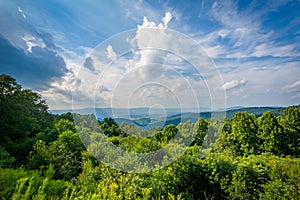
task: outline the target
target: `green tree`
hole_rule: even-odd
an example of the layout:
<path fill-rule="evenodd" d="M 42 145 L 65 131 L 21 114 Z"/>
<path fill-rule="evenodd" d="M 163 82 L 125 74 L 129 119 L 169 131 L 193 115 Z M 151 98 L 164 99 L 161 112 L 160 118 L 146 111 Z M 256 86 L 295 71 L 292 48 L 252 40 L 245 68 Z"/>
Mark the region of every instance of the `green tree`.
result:
<path fill-rule="evenodd" d="M 178 130 L 175 125 L 171 124 L 168 125 L 163 128 L 163 130 L 159 131 L 155 134 L 155 138 L 160 142 L 165 143 L 163 144 L 168 143 L 169 139 L 170 140 L 177 134 Z"/>
<path fill-rule="evenodd" d="M 1 96 L 0 97 L 2 101 L 3 99 L 4 98 L 14 94 L 15 93 L 21 90 L 21 85 L 18 84 L 14 78 L 10 76 L 5 74 L 1 74 L 0 77 L 0 92 Z"/>
<path fill-rule="evenodd" d="M 257 133 L 256 119 L 254 115 L 253 114 L 249 114 L 245 112 L 238 112 L 233 119 L 232 124 L 232 133 L 230 134 L 231 144 L 229 145 L 233 145 L 235 151 L 237 155 L 248 155 L 252 154 L 257 153 L 257 146 L 258 142 Z"/>
<path fill-rule="evenodd" d="M 232 156 L 244 156 L 258 153 L 258 143 L 256 118 L 253 114 L 249 114 L 245 112 L 237 112 L 232 120 L 226 120 L 223 127 L 220 137 L 217 141 L 214 147 L 213 151 L 219 152 L 223 152 L 227 155 Z"/>
<path fill-rule="evenodd" d="M 217 140 L 215 145 L 214 146 L 212 151 L 215 152 L 221 152 L 225 155 L 232 156 L 234 156 L 234 148 L 232 144 L 234 142 L 230 141 L 233 139 L 230 136 L 230 135 L 232 131 L 231 121 L 227 119 L 226 119 L 223 126 L 220 136 Z"/>
<path fill-rule="evenodd" d="M 101 129 L 105 135 L 112 137 L 113 136 L 118 136 L 123 135 L 121 136 L 126 136 L 126 134 L 122 132 L 123 131 L 119 128 L 118 124 L 113 120 L 115 119 L 109 118 L 103 118 L 105 119 L 101 122 L 99 122 L 100 124 Z"/>
<path fill-rule="evenodd" d="M 229 194 L 228 195 L 228 190 L 231 184 L 232 180 L 232 173 L 236 170 L 236 166 L 231 157 L 229 157 L 221 153 L 214 153 L 210 152 L 205 158 L 203 161 L 203 166 L 206 178 L 208 179 L 207 187 L 211 188 L 210 191 L 213 194 L 209 196 L 214 196 L 214 194 L 217 198 L 215 199 L 227 199 Z"/>
<path fill-rule="evenodd" d="M 283 134 L 283 129 L 279 123 L 276 117 L 270 112 L 265 112 L 262 116 L 258 118 L 258 129 L 259 147 L 261 152 L 270 152 L 276 155 L 279 155 L 284 153 L 285 143 L 286 139 Z"/>
<path fill-rule="evenodd" d="M 56 127 L 59 131 L 61 133 L 65 131 L 68 131 L 69 130 L 75 133 L 76 132 L 77 132 L 74 122 L 70 121 L 66 119 L 62 119 L 58 120 L 55 124 L 55 129 Z"/>
<path fill-rule="evenodd" d="M 15 79 L 7 75 L 3 74 L 0 77 L 0 130 L 1 136 L 0 145 L 2 146 L 17 159 L 16 164 L 24 163 L 32 147 L 36 140 L 35 138 L 36 134 L 42 131 L 47 127 L 51 127 L 53 123 L 53 116 L 47 112 L 48 107 L 45 101 L 41 98 L 40 94 L 27 89 L 22 89 L 21 85 L 18 84 Z"/>
<path fill-rule="evenodd" d="M 197 123 L 198 127 L 193 143 L 192 141 L 192 145 L 196 145 L 201 146 L 207 133 L 208 129 L 208 127 L 209 123 L 205 120 L 203 118 L 199 118 L 198 122 Z"/>
<path fill-rule="evenodd" d="M 38 140 L 34 146 L 34 150 L 30 153 L 30 157 L 28 163 L 28 167 L 31 169 L 40 169 L 44 170 L 47 169 L 49 164 L 53 163 L 56 173 L 54 178 L 60 179 L 69 180 L 73 177 L 76 177 L 81 171 L 81 165 L 82 157 L 81 153 L 85 150 L 85 148 L 78 135 L 78 133 L 75 133 L 70 130 L 66 130 L 58 135 L 58 139 L 52 142 L 48 146 L 44 141 Z"/>
<path fill-rule="evenodd" d="M 15 162 L 15 158 L 8 152 L 2 147 L 0 145 L 0 168 L 3 167 L 11 167 L 14 162 Z"/>
<path fill-rule="evenodd" d="M 295 156 L 295 157 L 299 157 L 300 151 L 300 107 L 299 107 L 294 106 L 286 108 L 283 112 L 283 116 L 282 114 L 281 122 L 284 128 L 285 134 L 288 140 L 289 154 Z"/>

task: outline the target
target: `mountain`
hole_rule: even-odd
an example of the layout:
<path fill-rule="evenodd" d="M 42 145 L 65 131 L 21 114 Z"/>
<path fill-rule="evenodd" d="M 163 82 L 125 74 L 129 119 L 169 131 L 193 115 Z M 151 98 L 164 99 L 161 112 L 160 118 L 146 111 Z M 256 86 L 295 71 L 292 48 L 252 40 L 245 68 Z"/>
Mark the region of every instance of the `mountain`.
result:
<path fill-rule="evenodd" d="M 162 116 L 171 116 L 182 113 L 188 112 L 192 112 L 197 109 L 189 108 L 188 110 L 187 108 L 183 109 L 179 108 L 167 108 L 163 109 L 159 108 L 127 108 L 83 108 L 85 109 L 65 110 L 50 110 L 51 113 L 56 114 L 61 114 L 69 112 L 73 113 L 88 114 L 95 114 L 99 120 L 103 120 L 105 118 L 111 117 L 116 119 L 117 118 L 133 119 L 142 118 L 149 118 L 150 115 L 152 119 L 153 118 L 158 118 Z M 199 110 L 204 112 L 210 110 L 207 108 L 200 108 L 196 110 Z"/>
<path fill-rule="evenodd" d="M 198 113 L 189 112 L 176 114 L 171 116 L 157 118 L 153 119 L 147 118 L 137 118 L 131 119 L 119 118 L 115 118 L 116 121 L 120 124 L 124 122 L 128 124 L 130 124 L 135 125 L 147 130 L 151 128 L 152 127 L 158 126 L 163 127 L 169 124 L 173 124 L 176 125 L 182 122 L 185 122 L 189 120 L 193 122 L 196 122 L 200 117 L 205 119 L 214 118 L 233 118 L 237 112 L 241 112 L 245 111 L 245 112 L 253 114 L 257 117 L 261 116 L 264 112 L 270 111 L 276 116 L 280 115 L 283 109 L 282 107 L 237 107 L 239 108 L 234 108 L 226 109 L 226 111 L 217 111 L 209 112 L 209 111 Z"/>
<path fill-rule="evenodd" d="M 257 117 L 261 116 L 264 113 L 268 111 L 272 112 L 273 115 L 278 116 L 279 116 L 284 108 L 285 107 L 272 107 L 267 106 L 263 107 L 241 107 L 237 108 L 227 109 L 226 113 L 226 117 L 229 118 L 233 118 L 235 114 L 235 113 L 239 112 L 243 112 L 244 111 L 248 113 L 254 114 Z"/>
<path fill-rule="evenodd" d="M 117 123 L 120 124 L 124 122 L 128 124 L 134 125 L 144 129 L 148 130 L 152 127 L 157 126 L 163 127 L 169 124 L 177 125 L 181 122 L 185 122 L 189 120 L 195 123 L 200 117 L 205 119 L 214 118 L 233 118 L 236 113 L 245 111 L 253 114 L 257 117 L 262 115 L 265 111 L 270 111 L 276 116 L 280 115 L 284 107 L 248 107 L 234 106 L 236 107 L 227 108 L 226 110 L 208 111 L 209 109 L 202 108 L 203 111 L 199 113 L 191 112 L 184 112 L 179 108 L 168 108 L 164 109 L 154 108 L 129 108 L 131 109 L 123 108 L 95 108 L 89 108 L 74 110 L 52 110 L 51 112 L 54 114 L 60 114 L 68 112 L 78 113 L 83 114 L 95 114 L 98 120 L 102 120 L 109 117 L 114 118 Z M 190 108 L 189 111 L 193 111 Z"/>

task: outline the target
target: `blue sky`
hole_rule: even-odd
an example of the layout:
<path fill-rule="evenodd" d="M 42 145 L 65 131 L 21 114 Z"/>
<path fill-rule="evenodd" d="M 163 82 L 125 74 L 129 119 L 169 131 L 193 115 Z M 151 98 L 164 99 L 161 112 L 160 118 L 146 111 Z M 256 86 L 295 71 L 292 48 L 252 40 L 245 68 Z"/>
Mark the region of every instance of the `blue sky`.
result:
<path fill-rule="evenodd" d="M 190 92 L 197 97 L 202 107 L 210 106 L 212 97 L 219 107 L 225 106 L 283 106 L 300 104 L 300 1 L 251 1 L 247 0 L 233 1 L 120 1 L 96 1 L 90 0 L 82 1 L 74 0 L 28 1 L 0 0 L 0 73 L 6 73 L 13 76 L 25 87 L 40 92 L 52 109 L 69 109 L 72 105 L 72 95 L 86 101 L 78 107 L 91 107 L 90 103 L 96 99 L 96 106 L 103 107 L 112 105 L 113 98 L 118 107 L 134 106 L 144 106 L 159 105 L 177 107 L 181 99 L 188 106 L 196 105 L 196 101 L 191 101 Z M 199 55 L 200 60 L 208 56 L 211 62 L 206 65 L 214 66 L 214 73 L 218 75 L 218 79 L 210 78 L 205 78 L 205 72 L 198 74 L 188 63 L 169 53 L 149 50 L 141 52 L 131 51 L 131 55 L 118 57 L 123 48 L 133 49 L 122 42 L 118 42 L 119 38 L 131 37 L 136 39 L 137 45 L 153 43 L 161 40 L 165 49 L 175 48 L 174 43 L 183 48 L 176 52 L 181 55 L 191 47 L 173 38 L 181 35 L 198 44 L 202 53 L 195 51 L 189 53 L 190 57 Z M 149 27 L 171 31 L 173 40 L 166 40 L 165 36 L 142 32 Z M 108 70 L 103 75 L 100 64 L 103 60 L 94 57 L 102 52 L 109 61 L 113 61 Z M 151 61 L 145 68 L 133 69 L 128 65 L 144 65 Z M 138 60 L 132 60 L 135 54 L 139 55 Z M 150 63 L 160 63 L 159 67 Z M 224 97 L 217 98 L 224 93 Z M 205 58 L 204 64 L 209 61 Z"/>

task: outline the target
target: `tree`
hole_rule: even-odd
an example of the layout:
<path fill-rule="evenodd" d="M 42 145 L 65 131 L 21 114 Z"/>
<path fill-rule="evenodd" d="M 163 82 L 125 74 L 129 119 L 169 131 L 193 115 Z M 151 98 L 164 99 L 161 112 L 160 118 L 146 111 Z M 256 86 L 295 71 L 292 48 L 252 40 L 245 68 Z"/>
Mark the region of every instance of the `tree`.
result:
<path fill-rule="evenodd" d="M 267 112 L 262 115 L 262 116 L 258 118 L 258 129 L 259 147 L 261 152 L 268 152 L 272 153 L 276 155 L 279 155 L 284 153 L 285 143 L 286 139 L 282 133 L 283 129 L 276 118 L 271 112 Z"/>
<path fill-rule="evenodd" d="M 4 148 L 0 146 L 0 168 L 3 167 L 11 167 L 14 162 L 15 162 L 15 158 L 11 156 L 11 154 L 4 149 Z"/>
<path fill-rule="evenodd" d="M 27 156 L 36 140 L 35 139 L 36 134 L 42 131 L 47 127 L 51 127 L 53 122 L 53 118 L 47 111 L 48 107 L 45 101 L 42 99 L 40 94 L 27 89 L 22 89 L 21 85 L 18 84 L 15 79 L 8 75 L 2 74 L 0 77 L 0 130 L 1 136 L 0 145 L 2 146 L 17 159 L 16 163 L 19 164 L 23 162 Z"/>
<path fill-rule="evenodd" d="M 214 148 L 214 151 L 221 152 L 226 152 L 227 155 L 236 156 L 243 156 L 258 153 L 258 143 L 257 130 L 256 119 L 253 114 L 249 114 L 245 112 L 238 112 L 231 121 L 225 121 L 221 135 L 219 139 L 218 139 Z"/>
<path fill-rule="evenodd" d="M 300 107 L 297 107 L 294 106 L 286 108 L 283 112 L 283 115 L 281 119 L 281 124 L 283 125 L 286 136 L 288 141 L 289 153 L 291 155 L 296 156 L 294 157 L 299 157 L 300 149 Z"/>
<path fill-rule="evenodd" d="M 245 112 L 237 112 L 234 117 L 231 121 L 225 121 L 220 137 L 217 141 L 214 147 L 214 151 L 219 152 L 223 152 L 228 155 L 233 156 L 244 156 L 258 153 L 258 143 L 256 118 L 253 114 L 249 114 Z"/>
<path fill-rule="evenodd" d="M 196 145 L 201 146 L 204 140 L 205 135 L 206 136 L 208 129 L 208 127 L 209 123 L 205 120 L 203 118 L 199 118 L 198 122 L 197 123 L 198 127 L 193 143 L 192 141 L 192 145 Z"/>
<path fill-rule="evenodd" d="M 73 132 L 77 132 L 74 122 L 70 121 L 66 119 L 61 119 L 57 121 L 55 125 L 55 129 L 56 127 L 59 131 L 61 133 L 65 131 L 69 130 Z"/>
<path fill-rule="evenodd" d="M 2 102 L 3 98 L 14 94 L 15 93 L 21 90 L 21 85 L 18 84 L 14 78 L 10 76 L 5 74 L 1 74 L 0 77 L 0 96 Z"/>
<path fill-rule="evenodd" d="M 234 142 L 233 146 L 234 144 L 236 146 L 237 154 L 240 155 L 248 155 L 252 154 L 257 153 L 257 127 L 255 121 L 256 120 L 254 115 L 253 114 L 249 114 L 245 112 L 238 112 L 233 119 L 232 128 L 232 137 Z"/>
<path fill-rule="evenodd" d="M 28 165 L 29 169 L 47 169 L 49 164 L 53 164 L 56 171 L 55 178 L 69 180 L 77 175 L 81 172 L 81 164 L 82 158 L 81 154 L 85 149 L 85 148 L 79 137 L 77 133 L 75 133 L 70 130 L 65 130 L 59 135 L 57 140 L 53 141 L 48 146 L 44 141 L 38 140 L 34 146 L 34 150 L 30 154 Z"/>
<path fill-rule="evenodd" d="M 103 122 L 99 122 L 100 124 L 101 129 L 105 135 L 110 136 L 110 137 L 113 136 L 118 136 L 122 135 L 125 136 L 126 134 L 122 132 L 123 131 L 119 128 L 118 124 L 113 120 L 115 119 L 109 118 L 104 118 Z"/>
<path fill-rule="evenodd" d="M 232 133 L 232 128 L 231 121 L 227 119 L 226 119 L 223 126 L 220 136 L 217 140 L 215 145 L 214 146 L 212 151 L 215 152 L 221 152 L 226 155 L 234 156 L 235 152 L 232 143 L 234 142 L 230 141 L 233 139 L 230 137 L 231 131 Z"/>
<path fill-rule="evenodd" d="M 166 126 L 165 126 L 161 132 L 160 130 L 157 134 L 156 132 L 155 138 L 160 142 L 166 143 L 170 140 L 177 134 L 178 130 L 175 126 L 176 125 L 170 124 Z"/>

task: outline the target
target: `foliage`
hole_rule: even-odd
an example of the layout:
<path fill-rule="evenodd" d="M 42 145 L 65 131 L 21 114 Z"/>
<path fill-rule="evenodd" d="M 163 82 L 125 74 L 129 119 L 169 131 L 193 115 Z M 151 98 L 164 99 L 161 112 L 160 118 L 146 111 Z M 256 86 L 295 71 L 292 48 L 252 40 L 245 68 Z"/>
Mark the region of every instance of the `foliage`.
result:
<path fill-rule="evenodd" d="M 281 121 L 282 125 L 284 128 L 284 132 L 286 136 L 287 140 L 288 152 L 288 154 L 294 156 L 299 157 L 300 153 L 300 107 L 292 106 L 293 107 L 289 107 L 283 111 L 283 116 L 282 114 Z"/>
<path fill-rule="evenodd" d="M 47 112 L 48 107 L 45 102 L 38 93 L 31 91 L 33 90 L 24 89 L 17 83 L 15 79 L 7 75 L 2 74 L 0 77 L 0 128 L 1 136 L 0 145 L 13 156 L 16 158 L 16 164 L 24 163 L 24 162 L 35 141 L 36 134 L 51 126 L 54 118 Z"/>
<path fill-rule="evenodd" d="M 262 116 L 258 118 L 258 133 L 259 145 L 260 151 L 265 152 L 270 152 L 276 155 L 280 155 L 285 153 L 284 147 L 285 148 L 286 137 L 283 133 L 283 129 L 281 125 L 279 123 L 276 117 L 270 112 L 265 112 Z"/>
<path fill-rule="evenodd" d="M 203 142 L 208 130 L 208 127 L 209 123 L 205 120 L 201 118 L 200 118 L 197 123 L 198 128 L 193 142 L 192 145 L 196 145 L 200 146 L 204 143 Z"/>
<path fill-rule="evenodd" d="M 130 125 L 122 124 L 121 127 L 110 117 L 99 123 L 92 114 L 87 116 L 73 115 L 83 120 L 75 126 L 72 114 L 54 115 L 48 113 L 46 103 L 42 100 L 40 95 L 30 90 L 23 90 L 15 79 L 7 75 L 0 75 L 0 110 L 2 114 L 0 118 L 0 130 L 1 134 L 0 149 L 0 199 L 7 199 L 300 199 L 300 106 L 289 107 L 275 114 L 267 111 L 258 117 L 245 112 L 237 112 L 232 119 L 226 119 L 224 123 L 217 119 L 206 120 L 201 118 L 195 123 L 188 121 L 177 125 L 169 124 L 163 128 L 155 127 L 148 131 L 142 130 Z M 154 152 L 164 147 L 166 160 L 187 145 L 184 154 L 168 166 L 144 173 L 125 173 L 106 166 L 93 157 L 90 152 L 102 155 L 103 151 L 112 159 L 116 159 L 105 149 L 97 149 L 97 142 L 101 142 L 103 138 L 124 151 L 138 153 Z M 148 164 L 157 161 L 149 159 Z M 177 141 L 181 145 L 174 145 Z M 77 130 L 81 132 L 80 138 Z M 202 154 L 204 150 L 208 154 Z"/>
<path fill-rule="evenodd" d="M 4 149 L 5 148 L 0 146 L 0 167 L 11 167 L 13 163 L 14 163 L 16 159 L 8 152 Z"/>
<path fill-rule="evenodd" d="M 104 134 L 108 136 L 121 136 L 119 135 L 125 136 L 125 133 L 123 132 L 122 131 L 119 127 L 117 123 L 111 118 L 104 118 L 103 122 L 99 122 L 101 128 Z"/>

